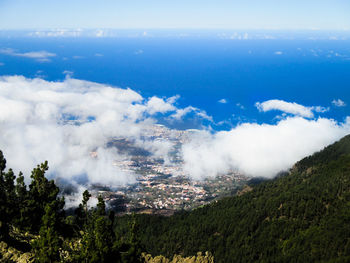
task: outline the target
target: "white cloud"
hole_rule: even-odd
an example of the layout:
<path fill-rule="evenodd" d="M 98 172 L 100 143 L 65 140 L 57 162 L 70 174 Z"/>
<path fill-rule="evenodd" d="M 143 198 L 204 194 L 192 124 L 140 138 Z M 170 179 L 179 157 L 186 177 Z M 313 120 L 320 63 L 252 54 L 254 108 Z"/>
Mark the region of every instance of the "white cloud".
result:
<path fill-rule="evenodd" d="M 331 109 L 329 107 L 315 106 L 311 107 L 310 108 L 310 109 L 316 112 L 321 113 L 327 112 Z"/>
<path fill-rule="evenodd" d="M 160 98 L 153 96 L 155 97 L 150 98 L 148 102 L 147 103 L 148 111 L 150 114 L 161 113 L 165 113 L 170 111 L 174 111 L 176 109 L 175 106 L 172 105 L 172 103 L 167 102 Z"/>
<path fill-rule="evenodd" d="M 273 53 L 276 55 L 282 55 L 284 53 L 281 51 L 277 51 Z"/>
<path fill-rule="evenodd" d="M 189 106 L 183 109 L 177 109 L 175 113 L 171 115 L 171 118 L 173 118 L 177 120 L 179 120 L 183 118 L 183 116 L 187 115 L 187 114 L 196 110 L 196 108 L 191 106 Z"/>
<path fill-rule="evenodd" d="M 346 104 L 343 100 L 339 99 L 336 100 L 335 98 L 332 102 L 333 105 L 337 107 L 345 107 L 346 105 Z"/>
<path fill-rule="evenodd" d="M 133 181 L 134 176 L 112 165 L 113 161 L 126 159 L 130 158 L 115 151 L 117 149 L 106 147 L 107 143 L 113 138 L 126 138 L 138 141 L 147 149 L 151 149 L 154 154 L 160 154 L 164 157 L 172 144 L 169 142 L 147 141 L 141 136 L 144 130 L 156 122 L 152 115 L 167 113 L 176 113 L 179 109 L 172 105 L 179 96 L 172 97 L 166 100 L 155 97 L 146 99 L 131 89 L 121 89 L 91 82 L 68 78 L 61 82 L 49 82 L 42 79 L 29 79 L 19 76 L 0 77 L 0 146 L 8 160 L 8 166 L 13 167 L 16 171 L 23 170 L 28 176 L 33 166 L 48 159 L 51 173 L 69 180 L 77 176 L 86 175 L 89 183 L 119 184 Z M 97 152 L 97 158 L 91 158 L 90 153 Z M 194 112 L 200 116 L 202 112 Z"/>
<path fill-rule="evenodd" d="M 17 53 L 14 49 L 8 48 L 4 49 L 0 49 L 0 53 L 3 54 L 20 57 L 31 58 L 41 62 L 49 62 L 51 58 L 56 56 L 56 54 L 54 53 L 49 52 L 45 51 L 35 51 L 22 53 L 18 52 Z"/>
<path fill-rule="evenodd" d="M 291 117 L 279 121 L 276 125 L 249 123 L 244 123 L 229 131 L 222 131 L 212 134 L 206 131 L 200 131 L 195 134 L 191 142 L 184 145 L 182 150 L 185 163 L 184 170 L 194 178 L 202 178 L 226 173 L 232 170 L 237 170 L 251 176 L 256 176 L 273 177 L 277 173 L 282 170 L 290 168 L 296 161 L 319 150 L 350 132 L 350 118 L 348 117 L 345 123 L 338 123 L 330 119 L 320 118 L 316 120 L 310 120 L 299 117 Z"/>
<path fill-rule="evenodd" d="M 180 120 L 189 113 L 205 119 L 212 120 L 204 111 L 191 106 L 180 108 L 174 106 L 179 96 L 167 98 L 152 97 L 144 98 L 138 93 L 130 89 L 122 89 L 91 82 L 68 78 L 61 82 L 50 82 L 40 79 L 29 79 L 19 76 L 0 77 L 0 148 L 4 153 L 8 161 L 8 167 L 13 167 L 17 173 L 20 169 L 28 176 L 35 165 L 45 160 L 49 161 L 51 174 L 71 181 L 84 174 L 90 183 L 100 183 L 114 185 L 133 182 L 134 175 L 119 168 L 111 163 L 128 160 L 129 156 L 119 153 L 112 147 L 107 147 L 107 143 L 113 138 L 124 138 L 132 140 L 155 155 L 164 158 L 166 162 L 171 162 L 167 157 L 173 145 L 172 141 L 165 138 L 161 140 L 147 140 L 143 134 L 156 123 L 155 117 L 163 113 L 165 117 Z M 262 176 L 271 177 L 281 170 L 287 169 L 297 161 L 331 143 L 350 132 L 350 116 L 341 124 L 327 118 L 309 119 L 308 110 L 318 110 L 314 107 L 307 107 L 297 104 L 274 100 L 275 102 L 257 104 L 258 108 L 263 111 L 278 109 L 297 115 L 293 117 L 286 116 L 276 124 L 243 123 L 228 131 L 213 132 L 208 130 L 199 130 L 189 135 L 189 141 L 183 144 L 181 152 L 184 163 L 183 169 L 193 178 L 202 178 L 228 172 L 232 170 L 237 170 L 253 176 Z"/>
<path fill-rule="evenodd" d="M 320 106 L 316 106 L 308 107 L 298 104 L 294 102 L 287 102 L 282 100 L 278 100 L 274 99 L 275 100 L 269 100 L 262 103 L 258 102 L 254 105 L 258 108 L 259 111 L 265 112 L 273 110 L 276 110 L 291 114 L 298 116 L 309 118 L 313 118 L 315 116 L 314 115 L 313 111 L 321 113 L 328 111 L 330 109 Z"/>
<path fill-rule="evenodd" d="M 181 119 L 188 114 L 193 113 L 198 116 L 204 119 L 208 120 L 212 122 L 213 121 L 212 117 L 208 115 L 205 111 L 192 106 L 187 106 L 186 108 L 180 109 L 176 109 L 176 111 L 174 114 L 170 115 L 170 118 L 172 118 L 176 120 L 180 120 Z"/>
<path fill-rule="evenodd" d="M 227 100 L 224 98 L 222 100 L 221 98 L 218 102 L 220 103 L 225 104 L 227 103 Z"/>

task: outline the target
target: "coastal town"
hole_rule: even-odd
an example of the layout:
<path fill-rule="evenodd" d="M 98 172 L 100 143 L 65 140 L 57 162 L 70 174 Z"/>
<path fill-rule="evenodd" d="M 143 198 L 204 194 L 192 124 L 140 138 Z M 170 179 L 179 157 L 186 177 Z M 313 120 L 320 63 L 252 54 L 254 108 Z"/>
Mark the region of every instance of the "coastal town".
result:
<path fill-rule="evenodd" d="M 111 188 L 104 185 L 93 185 L 90 190 L 94 196 L 102 195 L 104 199 L 109 207 L 120 214 L 135 212 L 138 213 L 152 213 L 170 215 L 179 210 L 190 210 L 199 207 L 226 196 L 232 196 L 247 182 L 248 178 L 239 172 L 231 171 L 229 173 L 197 180 L 192 179 L 182 170 L 183 162 L 178 152 L 182 144 L 187 140 L 191 131 L 185 130 L 177 130 L 169 129 L 161 125 L 156 125 L 145 134 L 152 140 L 160 140 L 165 139 L 173 142 L 174 150 L 171 155 L 172 162 L 165 162 L 164 159 L 150 155 L 146 150 L 136 145 L 131 141 L 124 139 L 115 139 L 110 142 L 110 147 L 115 147 L 124 152 L 128 152 L 131 158 L 126 160 L 116 161 L 112 164 L 125 171 L 130 171 L 137 175 L 135 183 L 123 186 Z"/>

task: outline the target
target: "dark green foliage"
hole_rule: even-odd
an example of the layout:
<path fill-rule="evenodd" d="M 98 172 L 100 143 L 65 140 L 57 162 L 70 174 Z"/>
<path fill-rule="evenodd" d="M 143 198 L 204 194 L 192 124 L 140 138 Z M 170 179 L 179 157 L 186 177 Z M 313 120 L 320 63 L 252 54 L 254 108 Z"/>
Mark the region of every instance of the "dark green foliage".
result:
<path fill-rule="evenodd" d="M 101 195 L 99 196 L 98 197 L 98 201 L 96 210 L 96 214 L 100 216 L 105 216 L 106 214 L 106 210 L 105 210 L 106 208 L 105 203 Z"/>
<path fill-rule="evenodd" d="M 16 178 L 12 170 L 5 172 L 6 162 L 0 150 L 0 241 L 8 241 L 14 244 L 22 244 L 11 237 L 9 230 L 11 226 L 33 233 L 39 233 L 39 237 L 31 243 L 36 262 L 62 262 L 61 251 L 66 250 L 63 254 L 69 251 L 71 260 L 75 262 L 139 262 L 141 251 L 137 246 L 136 238 L 134 237 L 130 240 L 117 240 L 113 227 L 115 219 L 112 210 L 107 216 L 105 202 L 101 196 L 98 197 L 98 203 L 95 209 L 89 209 L 88 204 L 91 194 L 86 190 L 83 194 L 83 201 L 76 210 L 76 216 L 64 217 L 64 199 L 58 197 L 59 189 L 53 181 L 49 181 L 45 176 L 48 166 L 46 161 L 32 171 L 29 189 L 25 185 L 22 173 Z M 72 243 L 78 245 L 77 250 L 62 242 L 73 237 Z M 131 232 L 135 229 L 135 222 L 133 221 Z M 125 248 L 121 257 L 120 248 Z M 28 251 L 28 246 L 22 246 Z M 81 244 L 79 248 L 77 238 Z"/>
<path fill-rule="evenodd" d="M 59 251 L 62 244 L 62 240 L 60 239 L 58 230 L 60 226 L 60 218 L 58 213 L 56 212 L 60 210 L 60 205 L 59 201 L 53 201 L 45 206 L 45 213 L 42 218 L 42 222 L 39 233 L 40 237 L 36 240 L 33 245 L 35 252 L 35 257 L 37 261 L 41 263 L 54 262 L 59 262 L 60 256 Z"/>
<path fill-rule="evenodd" d="M 115 219 L 114 212 L 110 211 L 107 217 L 105 202 L 101 196 L 98 197 L 98 203 L 95 209 L 89 210 L 87 204 L 91 196 L 89 192 L 85 191 L 83 194 L 83 199 L 82 203 L 76 211 L 77 214 L 77 218 L 84 218 L 83 222 L 82 231 L 80 254 L 76 255 L 75 260 L 79 262 L 116 262 L 114 263 L 121 262 L 125 263 L 132 262 L 134 263 L 141 262 L 141 255 L 142 251 L 140 248 L 138 240 L 136 236 L 136 223 L 135 219 L 130 222 L 128 230 L 130 234 L 127 239 L 117 239 L 114 230 L 114 223 Z"/>
<path fill-rule="evenodd" d="M 83 196 L 82 205 L 85 211 L 86 213 L 88 209 L 88 208 L 87 204 L 91 196 L 91 194 L 87 191 L 89 190 L 85 190 L 83 193 Z"/>
<path fill-rule="evenodd" d="M 7 211 L 9 206 L 8 203 L 6 192 L 4 175 L 6 167 L 6 160 L 3 155 L 2 151 L 0 151 L 0 240 L 3 239 L 7 239 L 8 235 L 8 220 Z"/>
<path fill-rule="evenodd" d="M 211 251 L 214 255 L 216 262 L 343 262 L 349 262 L 350 256 L 350 137 L 348 136 L 339 142 L 312 156 L 304 159 L 295 165 L 290 174 L 278 177 L 275 179 L 257 184 L 252 191 L 240 196 L 228 198 L 190 212 L 182 212 L 168 218 L 156 216 L 138 215 L 135 220 L 139 226 L 138 231 L 138 236 L 146 251 L 154 255 L 165 255 L 169 257 L 175 254 L 192 255 L 199 251 Z M 125 217 L 118 220 L 117 231 L 120 235 L 127 235 L 127 225 L 131 218 Z"/>
<path fill-rule="evenodd" d="M 328 146 L 321 151 L 311 156 L 306 157 L 300 161 L 299 161 L 295 167 L 296 168 L 300 171 L 303 171 L 316 165 L 323 164 L 333 160 L 337 160 L 340 156 L 348 155 L 350 150 L 350 135 L 347 135 L 339 141 L 335 143 L 332 145 Z"/>
<path fill-rule="evenodd" d="M 58 194 L 59 190 L 53 181 L 48 181 L 44 175 L 48 168 L 47 161 L 34 169 L 31 176 L 32 180 L 28 191 L 24 181 L 22 172 L 16 177 L 11 168 L 5 173 L 6 162 L 0 150 L 0 228 L 1 232 L 0 237 L 0 241 L 4 240 L 16 246 L 20 249 L 28 250 L 28 243 L 22 242 L 12 238 L 9 233 L 10 226 L 18 227 L 21 230 L 28 230 L 35 231 L 39 230 L 40 237 L 33 244 L 37 262 L 54 262 L 59 261 L 59 251 L 61 244 L 59 229 L 62 229 L 62 218 L 64 214 L 63 208 L 64 204 L 64 199 L 59 199 Z"/>
<path fill-rule="evenodd" d="M 112 218 L 106 216 L 105 206 L 105 202 L 101 196 L 98 197 L 98 203 L 96 209 L 92 211 L 88 211 L 87 205 L 88 201 L 91 196 L 87 189 L 83 194 L 83 199 L 82 204 L 76 212 L 81 213 L 83 210 L 84 215 L 85 223 L 83 227 L 83 232 L 81 244 L 82 244 L 81 251 L 76 260 L 83 262 L 118 262 L 119 258 L 119 253 L 116 246 L 116 237 L 113 228 L 114 217 Z"/>
<path fill-rule="evenodd" d="M 9 225 L 17 216 L 19 212 L 17 201 L 17 197 L 15 188 L 15 184 L 14 182 L 16 177 L 12 169 L 10 169 L 5 173 L 6 165 L 6 160 L 0 150 L 0 239 L 8 239 L 9 229 Z"/>
<path fill-rule="evenodd" d="M 46 160 L 45 162 L 33 169 L 31 176 L 32 180 L 29 186 L 28 198 L 26 203 L 26 207 L 25 216 L 28 221 L 26 223 L 29 229 L 35 232 L 39 230 L 39 222 L 44 214 L 44 210 L 46 205 L 54 201 L 58 200 L 59 188 L 55 184 L 53 180 L 49 181 L 45 176 L 45 173 L 48 169 L 48 164 Z M 61 204 L 62 208 L 64 204 L 64 199 L 60 199 Z"/>
<path fill-rule="evenodd" d="M 82 230 L 83 227 L 86 222 L 86 214 L 84 209 L 82 205 L 83 204 L 79 204 L 78 208 L 76 208 L 74 212 L 75 214 L 73 225 L 74 224 L 79 228 L 77 229 Z"/>
<path fill-rule="evenodd" d="M 5 159 L 2 151 L 0 149 L 0 175 L 2 176 L 6 167 L 6 159 Z"/>
<path fill-rule="evenodd" d="M 27 212 L 27 208 L 26 204 L 28 196 L 28 193 L 27 188 L 24 181 L 24 177 L 22 173 L 20 173 L 16 180 L 16 184 L 15 188 L 16 198 L 17 209 L 18 209 L 17 215 L 14 219 L 14 225 L 15 225 L 21 229 L 24 229 L 26 226 L 26 222 L 30 221 L 29 220 L 29 219 L 25 217 L 31 216 Z"/>
<path fill-rule="evenodd" d="M 114 249 L 115 237 L 114 233 L 111 229 L 111 222 L 106 218 L 102 216 L 98 216 L 92 220 L 86 228 L 82 238 L 82 244 L 81 253 L 79 257 L 82 262 L 115 262 L 118 257 L 118 252 Z"/>
<path fill-rule="evenodd" d="M 129 219 L 129 239 L 125 242 L 121 242 L 119 245 L 121 252 L 121 258 L 122 262 L 142 262 L 141 257 L 142 249 L 138 236 L 138 226 L 136 222 L 136 218 L 134 213 L 130 221 Z"/>

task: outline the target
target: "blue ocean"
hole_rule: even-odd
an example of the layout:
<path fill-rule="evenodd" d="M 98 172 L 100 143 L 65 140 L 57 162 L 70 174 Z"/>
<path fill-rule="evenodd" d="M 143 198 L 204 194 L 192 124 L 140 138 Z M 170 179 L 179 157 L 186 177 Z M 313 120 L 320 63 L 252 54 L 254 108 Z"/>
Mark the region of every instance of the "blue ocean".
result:
<path fill-rule="evenodd" d="M 0 40 L 0 49 L 11 49 L 21 52 L 45 51 L 57 54 L 48 61 L 43 61 L 0 53 L 0 75 L 21 75 L 31 78 L 38 77 L 53 81 L 62 80 L 69 74 L 75 78 L 108 84 L 123 88 L 130 88 L 140 93 L 144 97 L 158 96 L 165 97 L 180 95 L 177 106 L 184 107 L 191 105 L 206 111 L 215 121 L 209 125 L 218 130 L 227 129 L 241 122 L 272 123 L 278 121 L 274 118 L 276 112 L 259 112 L 254 103 L 273 99 L 277 99 L 309 106 L 331 107 L 329 111 L 315 116 L 328 117 L 341 122 L 348 112 L 348 107 L 332 107 L 331 101 L 338 98 L 350 105 L 350 40 L 310 40 L 300 39 L 293 40 L 283 39 L 237 40 L 213 38 L 18 38 L 2 38 Z"/>

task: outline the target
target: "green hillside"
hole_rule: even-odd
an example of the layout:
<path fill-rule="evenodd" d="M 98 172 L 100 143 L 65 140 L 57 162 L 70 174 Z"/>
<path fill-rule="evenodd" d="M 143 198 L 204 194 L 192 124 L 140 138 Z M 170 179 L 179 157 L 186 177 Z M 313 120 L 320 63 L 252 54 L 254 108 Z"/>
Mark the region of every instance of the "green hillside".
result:
<path fill-rule="evenodd" d="M 6 161 L 0 150 L 0 262 L 112 262 L 220 262 L 350 262 L 350 136 L 346 136 L 340 141 L 309 157 L 305 158 L 296 164 L 290 172 L 271 180 L 253 184 L 245 189 L 240 196 L 226 198 L 190 212 L 181 212 L 169 217 L 145 215 L 133 215 L 115 218 L 113 211 L 107 211 L 103 198 L 99 196 L 97 207 L 89 208 L 88 203 L 90 196 L 89 191 L 84 192 L 82 202 L 76 210 L 74 215 L 66 216 L 63 209 L 64 199 L 60 197 L 59 188 L 45 177 L 48 166 L 47 161 L 33 169 L 30 184 L 26 187 L 22 173 L 16 176 L 11 169 L 6 170 Z"/>
<path fill-rule="evenodd" d="M 200 251 L 209 251 L 213 253 L 216 262 L 350 262 L 350 136 L 346 136 L 338 142 L 313 155 L 298 162 L 288 174 L 255 186 L 253 190 L 241 196 L 231 197 L 193 211 L 180 213 L 168 218 L 142 215 L 137 216 L 138 230 L 138 235 L 144 250 L 153 255 L 164 255 L 169 257 L 174 254 L 193 255 Z M 118 220 L 117 232 L 123 233 L 126 217 Z"/>

